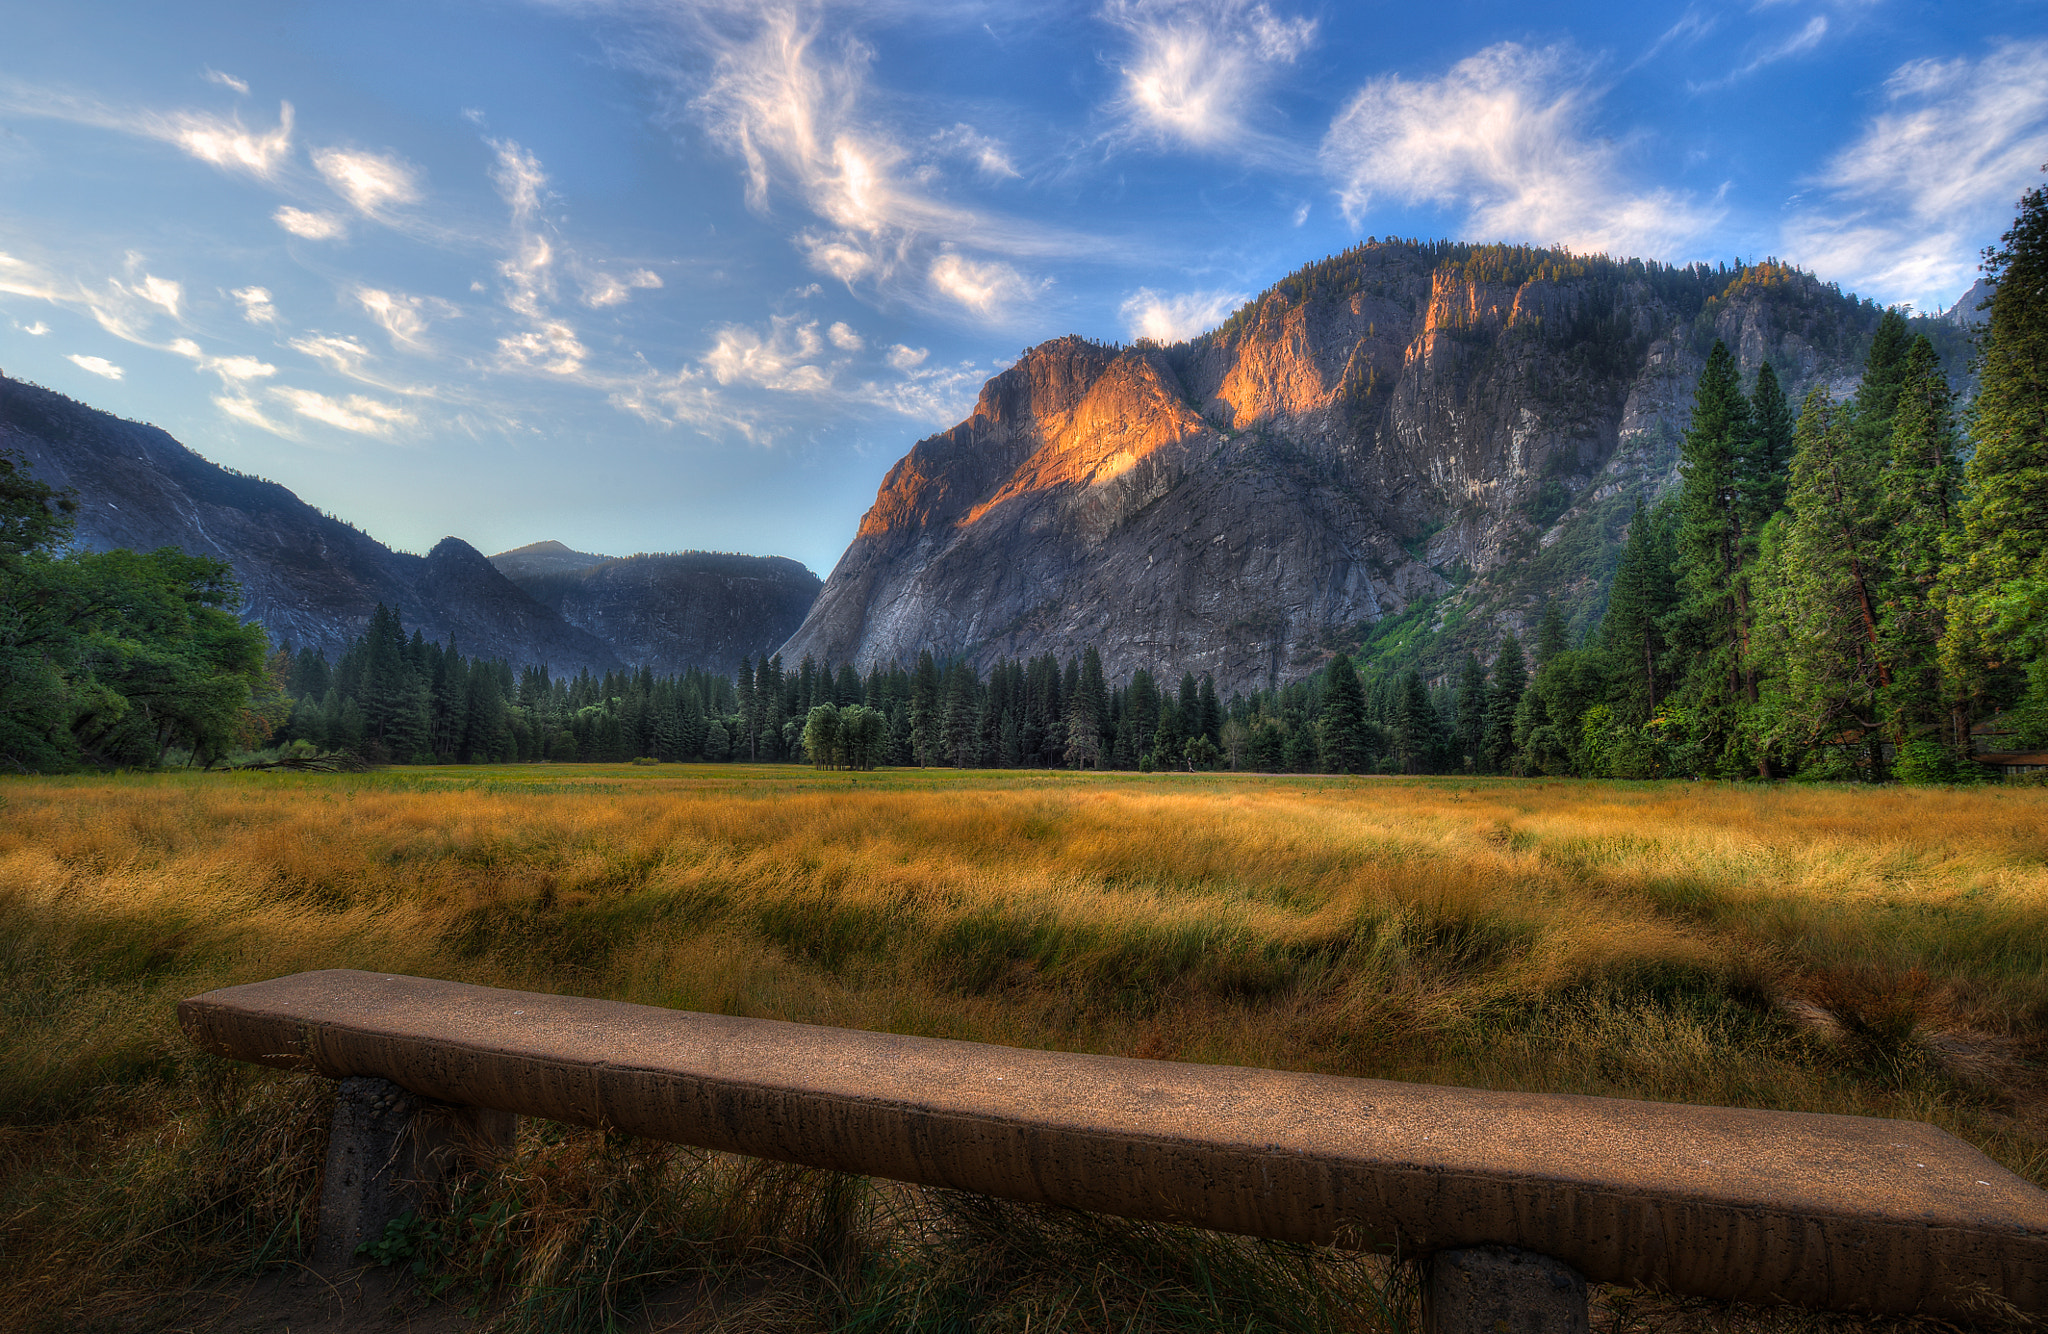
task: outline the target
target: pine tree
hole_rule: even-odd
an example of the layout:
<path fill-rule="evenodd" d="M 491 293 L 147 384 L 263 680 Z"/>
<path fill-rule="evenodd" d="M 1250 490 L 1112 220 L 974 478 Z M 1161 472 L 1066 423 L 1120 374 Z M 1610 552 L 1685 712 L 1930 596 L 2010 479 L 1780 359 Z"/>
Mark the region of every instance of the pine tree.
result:
<path fill-rule="evenodd" d="M 1535 665 L 1539 671 L 1555 657 L 1569 648 L 1569 638 L 1561 607 L 1555 598 L 1546 601 L 1538 626 L 1535 648 Z"/>
<path fill-rule="evenodd" d="M 1454 765 L 1469 772 L 1483 770 L 1488 686 L 1488 673 L 1476 654 L 1468 652 L 1460 676 L 1456 696 L 1456 719 L 1454 737 Z"/>
<path fill-rule="evenodd" d="M 1107 693 L 1098 651 L 1091 644 L 1077 667 L 1070 667 L 1074 683 L 1068 698 L 1065 762 L 1071 768 L 1101 768 L 1108 750 L 1105 727 L 1110 722 Z"/>
<path fill-rule="evenodd" d="M 1941 654 L 1953 696 L 1964 703 L 1964 724 L 1971 713 L 2017 701 L 2021 727 L 2035 743 L 2048 738 L 2048 187 L 2025 193 L 2013 226 L 1985 257 L 1984 271 L 1994 290 L 1978 363 L 1979 385 L 1967 431 L 1973 452 L 1967 467 L 1951 586 L 1950 619 Z M 2016 700 L 2019 669 L 2026 672 L 2025 692 Z"/>
<path fill-rule="evenodd" d="M 1223 712 L 1212 674 L 1205 673 L 1199 682 L 1198 703 L 1200 715 L 1200 733 L 1220 747 Z"/>
<path fill-rule="evenodd" d="M 1946 621 L 1942 566 L 1956 539 L 1961 477 L 1951 390 L 1932 344 L 1922 335 L 1910 346 L 1894 413 L 1889 460 L 1881 475 L 1880 518 L 1887 565 L 1880 614 L 1880 653 L 1888 679 L 1882 704 L 1887 737 L 1900 747 L 1922 741 L 1935 745 L 1952 760 L 1967 758 L 1968 736 L 1943 687 L 1938 652 Z"/>
<path fill-rule="evenodd" d="M 1485 743 L 1485 769 L 1492 773 L 1506 773 L 1512 769 L 1515 751 L 1514 731 L 1516 718 L 1527 683 L 1527 673 L 1519 641 L 1512 633 L 1504 637 L 1492 670 L 1493 683 L 1488 695 Z"/>
<path fill-rule="evenodd" d="M 942 714 L 939 673 L 931 650 L 921 650 L 913 680 L 910 707 L 910 735 L 914 761 L 920 768 L 929 766 L 939 759 L 942 743 L 940 733 Z M 813 678 L 813 668 L 808 656 L 802 665 L 802 676 L 807 686 Z"/>
<path fill-rule="evenodd" d="M 1760 647 L 1775 662 L 1771 704 L 1762 734 L 1793 751 L 1834 743 L 1843 731 L 1867 731 L 1876 728 L 1878 695 L 1883 682 L 1878 647 L 1876 556 L 1872 543 L 1877 484 L 1857 443 L 1852 412 L 1833 403 L 1818 387 L 1808 397 L 1798 420 L 1785 519 L 1774 529 L 1759 581 L 1764 610 Z"/>
<path fill-rule="evenodd" d="M 1745 465 L 1755 449 L 1750 407 L 1741 390 L 1739 370 L 1725 343 L 1715 342 L 1697 385 L 1691 423 L 1683 438 L 1675 558 L 1679 600 L 1666 636 L 1676 640 L 1686 659 L 1680 689 L 1693 713 L 1695 737 L 1713 770 L 1731 768 L 1742 706 L 1755 700 L 1755 679 L 1748 649 L 1751 620 L 1747 569 L 1755 535 L 1743 529 Z"/>
<path fill-rule="evenodd" d="M 1399 710 L 1395 730 L 1396 752 L 1404 773 L 1414 774 L 1432 772 L 1438 745 L 1439 720 L 1419 673 L 1411 670 L 1401 678 Z"/>
<path fill-rule="evenodd" d="M 1623 726 L 1639 729 L 1648 725 L 1658 712 L 1666 648 L 1663 627 L 1677 598 L 1672 569 L 1672 506 L 1667 503 L 1650 513 L 1638 497 L 1625 549 L 1616 570 L 1600 629 L 1600 643 L 1611 684 L 1609 702 Z"/>
<path fill-rule="evenodd" d="M 943 694 L 944 700 L 941 727 L 941 742 L 945 763 L 961 768 L 974 767 L 978 762 L 979 745 L 977 705 L 978 683 L 972 670 L 965 662 L 956 662 L 947 668 Z"/>
<path fill-rule="evenodd" d="M 1886 310 L 1874 335 L 1854 403 L 1851 430 L 1857 450 L 1867 457 L 1882 457 L 1887 450 L 1893 417 L 1904 381 L 1911 338 L 1905 318 L 1898 309 Z"/>
<path fill-rule="evenodd" d="M 1334 656 L 1326 670 L 1322 714 L 1323 751 L 1326 768 L 1334 773 L 1369 773 L 1372 758 L 1368 744 L 1364 694 L 1351 658 L 1340 652 Z"/>
<path fill-rule="evenodd" d="M 1745 491 L 1746 512 L 1743 520 L 1748 531 L 1757 532 L 1784 505 L 1793 444 L 1794 416 L 1773 366 L 1767 361 L 1760 366 L 1751 400 L 1753 446 L 1749 455 Z"/>

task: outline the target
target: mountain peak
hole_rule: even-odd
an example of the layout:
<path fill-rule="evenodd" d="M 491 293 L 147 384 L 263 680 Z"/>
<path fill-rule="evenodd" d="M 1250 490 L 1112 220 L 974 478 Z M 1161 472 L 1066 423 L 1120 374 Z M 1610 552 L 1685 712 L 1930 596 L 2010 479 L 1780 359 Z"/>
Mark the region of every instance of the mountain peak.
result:
<path fill-rule="evenodd" d="M 489 561 L 508 577 L 516 580 L 548 574 L 572 573 L 595 567 L 615 558 L 603 555 L 577 551 L 558 541 L 542 540 L 490 556 Z"/>

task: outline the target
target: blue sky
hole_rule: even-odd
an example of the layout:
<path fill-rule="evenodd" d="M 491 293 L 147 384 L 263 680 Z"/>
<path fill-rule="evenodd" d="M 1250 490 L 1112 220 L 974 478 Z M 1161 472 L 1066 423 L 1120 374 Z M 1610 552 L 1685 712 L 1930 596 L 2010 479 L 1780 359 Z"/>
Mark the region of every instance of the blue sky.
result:
<path fill-rule="evenodd" d="M 1105 339 L 1194 334 L 1297 265 L 1376 235 L 1531 241 L 1681 262 L 1780 255 L 1882 302 L 1953 303 L 2048 157 L 2048 6 L 2011 0 L 1969 5 L 1796 0 L 1724 5 L 1105 0 L 1076 5 L 681 3 L 125 4 L 0 2 L 0 369 L 166 429 L 215 462 L 274 479 L 395 546 L 420 551 L 450 532 L 489 552 L 549 536 L 603 553 L 700 548 L 790 555 L 828 572 L 888 468 L 913 441 L 964 416 L 981 382 L 1032 344 L 1070 331 Z"/>

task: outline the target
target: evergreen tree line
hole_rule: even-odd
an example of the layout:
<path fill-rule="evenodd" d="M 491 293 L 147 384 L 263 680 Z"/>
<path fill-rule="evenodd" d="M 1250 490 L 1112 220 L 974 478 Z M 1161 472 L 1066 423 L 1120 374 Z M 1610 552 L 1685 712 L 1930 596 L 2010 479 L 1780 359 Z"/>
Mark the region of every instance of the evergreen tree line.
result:
<path fill-rule="evenodd" d="M 2003 750 L 2048 742 L 2048 196 L 2029 191 L 2013 228 L 1985 259 L 1995 293 L 1977 353 L 1978 397 L 1960 411 L 1934 347 L 1891 311 L 1879 324 L 1856 395 L 1840 403 L 1817 387 L 1794 413 L 1767 363 L 1746 394 L 1733 356 L 1717 342 L 1701 376 L 1682 450 L 1681 483 L 1649 512 L 1638 508 L 1601 623 L 1577 645 L 1567 645 L 1553 614 L 1539 635 L 1534 676 L 1525 681 L 1519 645 L 1508 639 L 1491 672 L 1468 660 L 1461 694 L 1487 689 L 1494 722 L 1475 766 L 1525 774 L 1775 776 L 1943 781 L 1974 778 L 1973 729 L 1995 719 Z"/>

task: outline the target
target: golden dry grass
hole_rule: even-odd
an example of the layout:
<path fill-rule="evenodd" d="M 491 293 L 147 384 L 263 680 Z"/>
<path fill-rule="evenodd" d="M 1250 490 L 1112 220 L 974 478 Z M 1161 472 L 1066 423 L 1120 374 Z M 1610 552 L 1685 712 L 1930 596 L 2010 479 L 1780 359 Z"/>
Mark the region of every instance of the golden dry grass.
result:
<path fill-rule="evenodd" d="M 80 1192 L 56 1189 L 48 1163 L 98 1181 L 142 1138 L 161 1147 L 220 1123 L 191 1111 L 224 1076 L 181 1052 L 171 1008 L 182 995 L 306 968 L 356 966 L 794 1020 L 1002 1042 L 1479 1085 L 1914 1117 L 1942 1124 L 2038 1182 L 2048 1182 L 2042 1059 L 2048 1026 L 2048 791 L 1766 788 L 1689 784 L 915 773 L 828 775 L 783 768 L 558 766 L 313 777 L 261 774 L 14 780 L 0 784 L 0 1119 L 0 1245 L 42 1291 L 79 1266 L 36 1237 L 84 1225 Z M 297 1209 L 278 1194 L 264 1219 Z"/>

